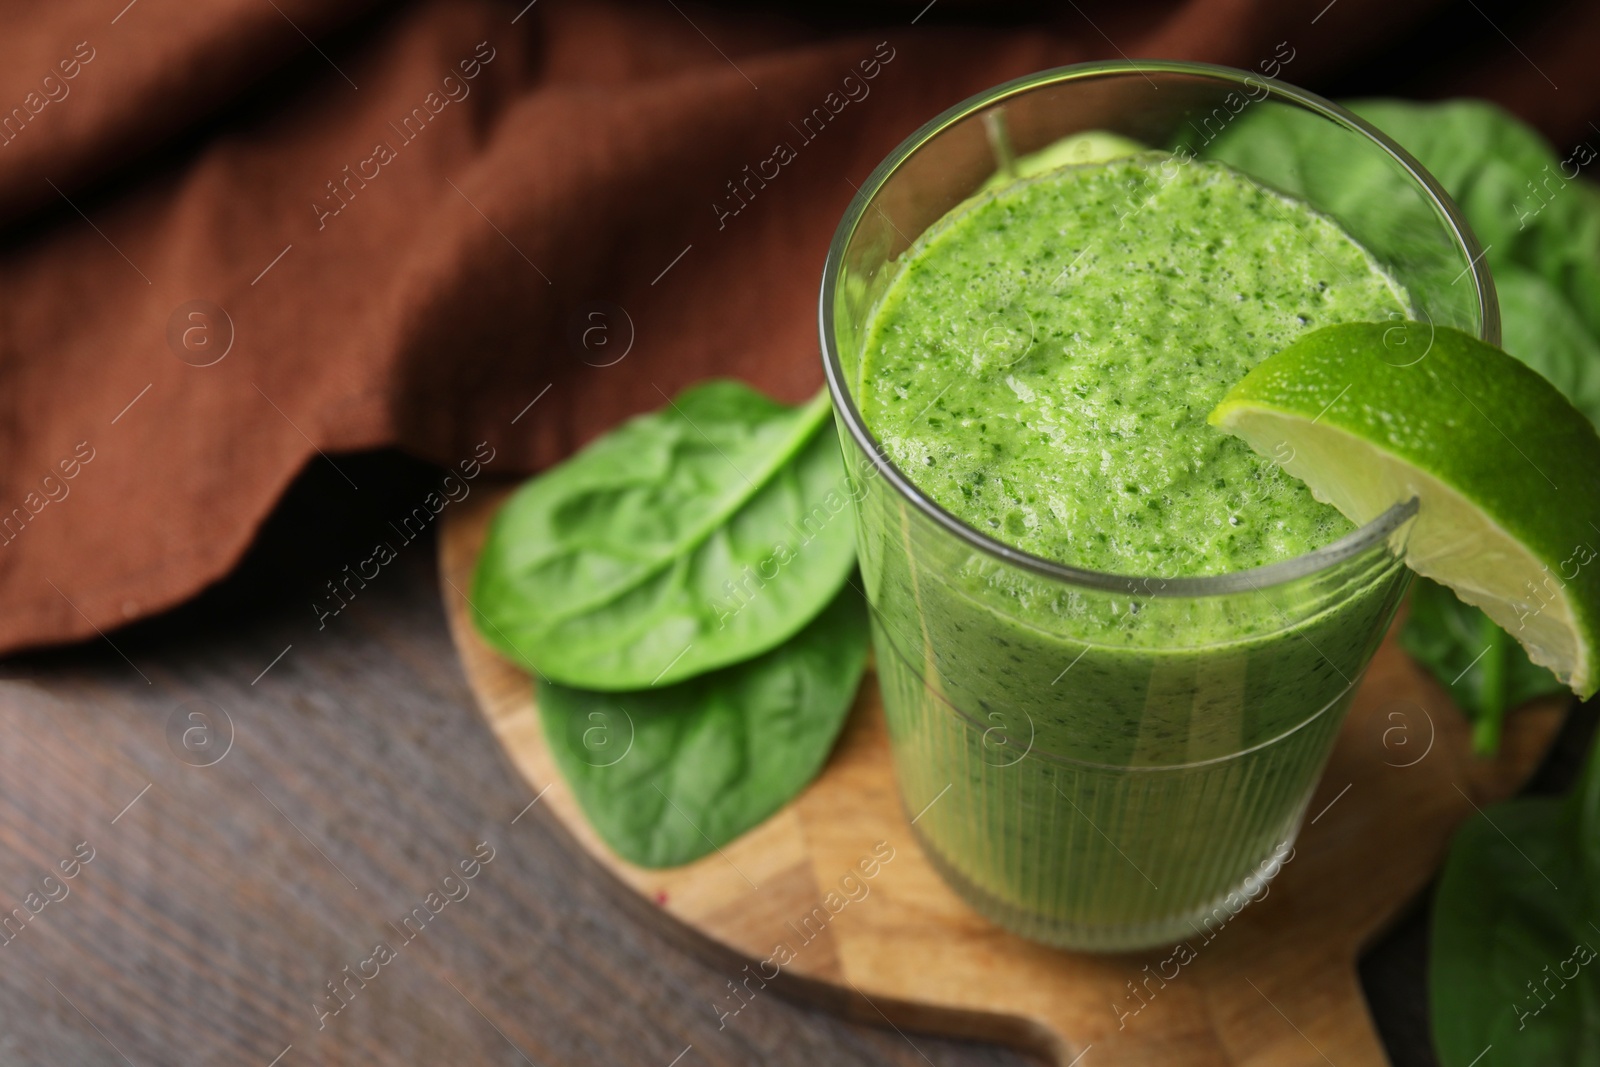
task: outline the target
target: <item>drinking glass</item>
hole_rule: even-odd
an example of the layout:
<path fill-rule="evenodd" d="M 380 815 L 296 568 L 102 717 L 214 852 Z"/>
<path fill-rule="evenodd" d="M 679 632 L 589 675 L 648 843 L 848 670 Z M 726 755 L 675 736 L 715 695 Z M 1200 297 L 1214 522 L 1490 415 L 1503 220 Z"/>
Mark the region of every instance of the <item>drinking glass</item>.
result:
<path fill-rule="evenodd" d="M 856 507 L 859 552 L 896 775 L 913 831 L 940 874 L 978 911 L 1017 933 L 1052 944 L 1097 951 L 1160 945 L 1225 922 L 1260 894 L 1288 857 L 1307 804 L 1357 687 L 1408 583 L 1401 555 L 1417 502 L 1401 501 L 1372 522 L 1315 552 L 1249 570 L 1201 577 L 1106 574 L 1026 554 L 964 523 L 933 502 L 889 458 L 858 410 L 863 345 L 875 306 L 915 239 L 1020 156 L 1078 132 L 1107 131 L 1171 152 L 1174 166 L 1209 152 L 1245 116 L 1275 132 L 1229 165 L 1332 216 L 1410 290 L 1413 319 L 1456 327 L 1498 344 L 1495 294 L 1476 240 L 1438 183 L 1393 141 L 1344 109 L 1288 84 L 1220 66 L 1143 61 L 1087 64 L 1047 71 L 998 86 L 943 113 L 903 142 L 869 177 L 839 225 L 825 265 L 820 300 L 821 348 Z"/>

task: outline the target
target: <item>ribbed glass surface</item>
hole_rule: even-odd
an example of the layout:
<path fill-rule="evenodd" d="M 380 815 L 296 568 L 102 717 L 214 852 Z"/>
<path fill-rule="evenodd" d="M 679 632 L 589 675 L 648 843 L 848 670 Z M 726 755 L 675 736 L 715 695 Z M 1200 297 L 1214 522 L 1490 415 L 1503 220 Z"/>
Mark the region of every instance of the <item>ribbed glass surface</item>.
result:
<path fill-rule="evenodd" d="M 981 913 L 1026 936 L 1049 943 L 1091 949 L 1121 949 L 1166 942 L 1216 930 L 1262 890 L 1284 860 L 1352 695 L 1350 687 L 1306 723 L 1245 753 L 1188 766 L 1115 768 L 1052 759 L 1026 748 L 1027 737 L 1011 738 L 995 727 L 984 728 L 949 707 L 878 633 L 878 671 L 888 713 L 897 776 L 914 829 L 936 867 Z"/>

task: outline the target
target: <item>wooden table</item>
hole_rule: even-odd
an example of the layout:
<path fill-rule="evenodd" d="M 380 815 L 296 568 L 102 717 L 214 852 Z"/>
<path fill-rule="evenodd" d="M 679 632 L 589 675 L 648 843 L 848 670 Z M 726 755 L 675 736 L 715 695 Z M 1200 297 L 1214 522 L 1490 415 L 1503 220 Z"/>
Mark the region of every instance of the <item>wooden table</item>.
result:
<path fill-rule="evenodd" d="M 13 659 L 0 667 L 0 913 L 21 908 L 0 944 L 0 1065 L 311 1064 L 701 1065 L 706 1064 L 970 1064 L 1027 1062 L 1011 1052 L 839 1021 L 772 995 L 720 1032 L 712 1006 L 733 974 L 664 937 L 542 815 L 474 709 L 443 626 L 432 543 L 413 542 L 320 630 L 312 603 L 432 486 L 431 470 L 391 454 L 338 460 L 357 492 L 320 460 L 304 474 L 239 573 L 185 609 L 81 647 Z M 1366 969 L 1367 988 L 1398 1065 L 1427 1065 L 1420 926 L 1412 921 L 1375 952 Z M 42 881 L 84 841 L 94 856 L 71 881 Z M 1583 740 L 1579 729 L 1563 742 L 1559 780 Z"/>

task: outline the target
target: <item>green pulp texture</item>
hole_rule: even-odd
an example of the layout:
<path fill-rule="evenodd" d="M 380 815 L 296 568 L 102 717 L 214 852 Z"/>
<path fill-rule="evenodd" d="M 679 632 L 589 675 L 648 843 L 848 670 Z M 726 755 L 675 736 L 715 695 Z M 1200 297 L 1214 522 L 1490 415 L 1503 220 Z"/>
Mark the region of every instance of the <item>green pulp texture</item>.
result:
<path fill-rule="evenodd" d="M 1316 325 L 1405 314 L 1407 294 L 1333 221 L 1220 165 L 1142 155 L 1057 170 L 986 192 L 949 213 L 903 255 L 866 327 L 856 394 L 867 424 L 921 491 L 970 526 L 1041 557 L 1133 578 L 1125 582 L 1061 582 L 978 551 L 908 506 L 885 478 L 864 483 L 857 524 L 863 582 L 872 603 L 879 675 L 900 790 L 929 857 L 971 904 L 1009 929 L 1052 943 L 1088 949 L 1132 949 L 1224 926 L 1285 853 L 1360 678 L 1405 585 L 1405 568 L 1381 545 L 1301 578 L 1223 595 L 1160 596 L 1162 578 L 1236 571 L 1311 551 L 1350 527 L 1277 466 L 1204 422 L 1221 395 L 1256 364 Z"/>
<path fill-rule="evenodd" d="M 999 189 L 947 217 L 909 249 L 871 324 L 858 394 L 865 419 L 897 465 L 935 502 L 980 531 L 1038 556 L 1106 573 L 1169 576 L 1232 572 L 1303 554 L 1349 532 L 1350 523 L 1275 464 L 1205 423 L 1205 417 L 1234 381 L 1306 331 L 1334 323 L 1405 318 L 1407 293 L 1336 223 L 1304 204 L 1262 187 L 1224 165 L 1145 155 L 1065 168 Z"/>

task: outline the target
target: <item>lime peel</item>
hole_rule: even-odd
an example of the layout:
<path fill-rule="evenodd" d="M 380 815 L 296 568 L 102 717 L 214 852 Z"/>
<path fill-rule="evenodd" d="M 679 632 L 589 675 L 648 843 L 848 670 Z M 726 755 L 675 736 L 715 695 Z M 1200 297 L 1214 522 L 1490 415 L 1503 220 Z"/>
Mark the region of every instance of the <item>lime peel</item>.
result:
<path fill-rule="evenodd" d="M 1395 504 L 1416 496 L 1422 506 L 1404 534 L 1405 562 L 1415 571 L 1451 587 L 1463 600 L 1480 608 L 1528 649 L 1529 656 L 1586 699 L 1600 687 L 1600 565 L 1593 545 L 1600 544 L 1600 439 L 1593 425 L 1550 384 L 1515 358 L 1461 331 L 1423 323 L 1361 323 L 1314 330 L 1240 379 L 1208 417 L 1211 424 L 1246 441 L 1257 452 L 1274 460 L 1353 521 L 1364 525 Z"/>

